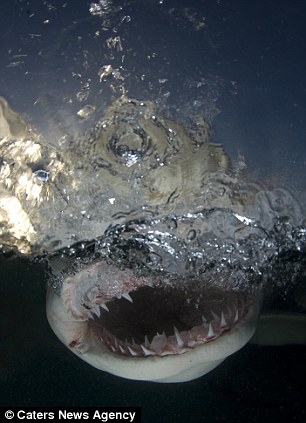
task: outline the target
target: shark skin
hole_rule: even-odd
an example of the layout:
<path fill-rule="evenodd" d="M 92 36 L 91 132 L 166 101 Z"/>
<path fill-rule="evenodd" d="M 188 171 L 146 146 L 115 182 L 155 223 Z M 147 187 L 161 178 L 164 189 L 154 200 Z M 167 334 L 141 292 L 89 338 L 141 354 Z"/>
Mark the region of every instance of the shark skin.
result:
<path fill-rule="evenodd" d="M 252 181 L 239 163 L 233 164 L 220 145 L 211 143 L 211 127 L 200 118 L 194 128 L 186 128 L 157 114 L 156 104 L 122 97 L 112 103 L 93 127 L 62 148 L 50 144 L 0 97 L 0 253 L 40 258 L 42 263 L 51 262 L 56 272 L 51 271 L 47 296 L 47 318 L 56 335 L 71 351 L 96 368 L 126 378 L 159 382 L 182 382 L 198 378 L 216 367 L 227 357 L 244 346 L 254 334 L 261 303 L 260 291 L 265 280 L 291 281 L 293 276 L 304 272 L 305 239 L 304 212 L 295 196 L 284 188 Z M 146 274 L 152 272 L 164 274 L 156 285 Z M 172 276 L 180 288 L 174 287 L 172 296 L 168 281 Z M 72 262 L 68 260 L 79 249 L 84 252 Z M 135 274 L 131 269 L 143 269 L 143 277 Z M 293 254 L 294 259 L 290 267 L 287 258 Z M 267 327 L 274 327 L 273 318 Z M 133 316 L 132 321 L 124 316 Z M 190 298 L 192 307 L 188 308 Z"/>
<path fill-rule="evenodd" d="M 229 356 L 239 350 L 251 339 L 254 334 L 261 305 L 261 295 L 245 298 L 243 306 L 224 306 L 225 311 L 221 313 L 221 319 L 214 313 L 209 323 L 205 321 L 198 325 L 194 326 L 188 331 L 184 330 L 179 331 L 174 327 L 174 335 L 164 336 L 160 344 L 161 334 L 156 334 L 151 343 L 147 340 L 140 345 L 135 342 L 123 341 L 104 331 L 103 314 L 112 315 L 112 299 L 98 303 L 101 297 L 108 297 L 99 291 L 99 297 L 93 297 L 83 275 L 66 278 L 59 296 L 50 286 L 47 291 L 46 313 L 49 324 L 60 341 L 81 359 L 98 369 L 124 378 L 165 383 L 175 383 L 188 381 L 201 377 L 215 368 Z M 85 301 L 79 288 L 86 293 L 86 297 L 91 297 L 91 303 L 82 308 L 81 304 Z M 134 291 L 130 290 L 129 298 L 135 297 L 135 292 L 142 289 L 142 282 Z M 123 287 L 120 295 L 126 296 Z M 136 301 L 130 307 L 137 307 Z M 126 302 L 124 298 L 116 302 Z M 240 298 L 236 304 L 242 303 Z M 220 296 L 228 294 L 224 292 Z"/>
<path fill-rule="evenodd" d="M 233 328 L 216 339 L 194 348 L 182 354 L 163 356 L 129 357 L 111 352 L 93 333 L 88 332 L 87 322 L 74 319 L 67 311 L 62 298 L 49 287 L 47 293 L 46 309 L 48 322 L 59 340 L 81 359 L 98 369 L 123 378 L 163 383 L 176 383 L 185 382 L 199 378 L 213 370 L 229 356 L 236 352 L 249 342 L 256 345 L 265 346 L 306 345 L 306 313 L 278 311 L 264 312 L 259 315 L 261 304 L 260 295 L 249 314 Z M 73 340 L 78 337 L 81 332 L 86 339 L 86 346 L 79 347 L 73 344 Z"/>
<path fill-rule="evenodd" d="M 241 322 L 233 329 L 215 340 L 179 355 L 171 355 L 164 357 L 127 357 L 110 352 L 93 334 L 87 333 L 86 346 L 82 352 L 73 345 L 73 341 L 79 333 L 86 331 L 87 323 L 74 320 L 68 315 L 60 298 L 50 287 L 47 296 L 47 319 L 53 331 L 63 344 L 81 359 L 98 369 L 124 378 L 164 383 L 171 383 L 186 382 L 200 377 L 211 371 L 224 361 L 227 357 L 241 349 L 251 339 L 255 332 L 257 317 L 255 309 L 248 318 Z"/>

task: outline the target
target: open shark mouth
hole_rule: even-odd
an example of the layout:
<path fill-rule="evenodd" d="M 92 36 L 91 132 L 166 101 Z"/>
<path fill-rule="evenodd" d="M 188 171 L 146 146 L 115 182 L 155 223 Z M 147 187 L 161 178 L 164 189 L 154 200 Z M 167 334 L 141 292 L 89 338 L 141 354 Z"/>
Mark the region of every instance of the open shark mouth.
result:
<path fill-rule="evenodd" d="M 101 340 L 113 353 L 136 357 L 143 357 L 155 355 L 162 357 L 171 354 L 182 354 L 198 346 L 214 340 L 233 327 L 240 320 L 244 318 L 251 306 L 251 301 L 244 294 L 230 293 L 214 288 L 207 289 L 204 294 L 193 292 L 188 295 L 188 291 L 177 288 L 149 287 L 143 286 L 132 292 L 128 292 L 123 286 L 123 292 L 116 297 L 95 307 L 92 312 L 93 321 L 89 320 L 89 325 Z"/>
<path fill-rule="evenodd" d="M 95 366 L 104 370 L 103 365 L 99 365 L 86 356 L 93 347 L 103 355 L 107 354 L 111 356 L 140 362 L 152 359 L 164 360 L 171 356 L 184 356 L 193 351 L 207 346 L 226 336 L 239 327 L 248 327 L 241 346 L 230 347 L 235 350 L 224 355 L 227 356 L 245 344 L 252 335 L 259 307 L 258 297 L 250 293 L 230 290 L 206 284 L 199 278 L 174 282 L 168 279 L 154 276 L 136 277 L 132 269 L 121 270 L 105 261 L 99 261 L 85 266 L 73 275 L 64 279 L 59 298 L 53 291 L 52 295 L 55 300 L 55 305 L 50 306 L 47 310 L 48 319 L 57 336 L 74 352 Z"/>
<path fill-rule="evenodd" d="M 186 297 L 187 292 L 177 288 L 149 287 L 143 286 L 132 292 L 125 290 L 118 296 L 96 306 L 93 311 L 93 320 L 89 320 L 89 325 L 96 334 L 111 352 L 131 357 L 164 356 L 172 354 L 182 354 L 198 346 L 215 340 L 224 333 L 229 331 L 241 320 L 245 318 L 252 306 L 252 302 L 246 295 L 227 292 L 215 288 L 207 289 L 203 295 L 197 293 Z"/>

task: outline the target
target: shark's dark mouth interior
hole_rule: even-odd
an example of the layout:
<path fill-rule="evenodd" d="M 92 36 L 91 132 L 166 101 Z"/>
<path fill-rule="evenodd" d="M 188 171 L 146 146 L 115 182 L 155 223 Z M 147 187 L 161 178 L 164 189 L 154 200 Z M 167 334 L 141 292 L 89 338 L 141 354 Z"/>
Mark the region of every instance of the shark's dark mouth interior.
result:
<path fill-rule="evenodd" d="M 214 287 L 208 287 L 204 290 L 197 287 L 198 283 L 191 283 L 189 288 L 154 286 L 142 286 L 131 292 L 124 291 L 106 302 L 100 304 L 98 310 L 96 306 L 88 322 L 90 327 L 111 352 L 132 357 L 159 356 L 165 356 L 171 354 L 181 354 L 206 343 L 214 340 L 229 331 L 249 313 L 253 302 L 250 296 L 245 293 L 237 292 Z"/>

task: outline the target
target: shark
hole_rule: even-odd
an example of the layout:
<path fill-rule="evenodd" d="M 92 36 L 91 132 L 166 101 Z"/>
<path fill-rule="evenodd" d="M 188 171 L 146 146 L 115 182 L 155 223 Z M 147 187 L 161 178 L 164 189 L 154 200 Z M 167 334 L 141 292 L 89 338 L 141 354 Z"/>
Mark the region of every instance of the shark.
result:
<path fill-rule="evenodd" d="M 265 293 L 276 279 L 279 285 L 300 278 L 305 268 L 305 244 L 304 211 L 295 195 L 285 188 L 252 180 L 245 172 L 240 160 L 236 163 L 231 160 L 220 145 L 211 142 L 212 127 L 200 117 L 188 128 L 161 115 L 153 102 L 130 99 L 123 95 L 111 104 L 93 126 L 74 139 L 60 139 L 61 148 L 49 142 L 19 114 L 12 110 L 5 98 L 0 98 L 0 241 L 3 255 L 19 254 L 42 263 L 46 269 L 47 279 L 46 312 L 49 323 L 57 337 L 76 355 L 97 369 L 125 378 L 163 383 L 185 382 L 201 377 L 212 370 L 252 339 L 256 330 Z M 275 325 L 281 318 L 275 316 L 259 324 L 275 332 Z M 270 336 L 257 331 L 258 342 L 267 343 Z"/>
<path fill-rule="evenodd" d="M 165 383 L 184 382 L 198 378 L 218 366 L 224 359 L 244 346 L 254 334 L 261 303 L 260 296 L 210 287 L 205 289 L 205 296 L 195 290 L 199 304 L 199 309 L 195 309 L 192 303 L 189 311 L 183 300 L 184 292 L 177 288 L 164 289 L 158 283 L 141 278 L 136 279 L 132 272 L 117 269 L 112 265 L 100 262 L 85 267 L 78 274 L 65 278 L 59 296 L 49 287 L 47 294 L 47 317 L 51 327 L 59 339 L 75 354 L 96 368 L 125 378 Z M 107 280 L 110 276 L 116 283 L 116 290 L 109 292 Z M 181 304 L 180 310 L 172 306 Z M 148 321 L 138 323 L 143 317 Z M 169 326 L 170 321 L 173 327 Z"/>

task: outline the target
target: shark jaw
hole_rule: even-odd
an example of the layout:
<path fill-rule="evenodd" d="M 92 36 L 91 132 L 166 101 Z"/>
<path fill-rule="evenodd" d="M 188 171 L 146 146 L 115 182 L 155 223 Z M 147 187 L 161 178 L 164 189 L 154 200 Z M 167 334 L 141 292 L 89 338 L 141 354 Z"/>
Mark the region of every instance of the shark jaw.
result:
<path fill-rule="evenodd" d="M 244 346 L 250 339 L 254 333 L 261 302 L 258 294 L 236 291 L 230 291 L 223 288 L 207 286 L 197 279 L 179 286 L 162 283 L 151 278 L 136 277 L 130 269 L 120 270 L 104 261 L 100 261 L 83 267 L 73 275 L 65 278 L 59 295 L 49 286 L 47 293 L 47 317 L 51 327 L 59 339 L 73 352 L 86 362 L 99 369 L 124 378 L 160 382 L 183 382 L 198 378 L 218 366 L 224 359 Z"/>

